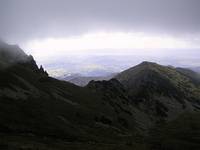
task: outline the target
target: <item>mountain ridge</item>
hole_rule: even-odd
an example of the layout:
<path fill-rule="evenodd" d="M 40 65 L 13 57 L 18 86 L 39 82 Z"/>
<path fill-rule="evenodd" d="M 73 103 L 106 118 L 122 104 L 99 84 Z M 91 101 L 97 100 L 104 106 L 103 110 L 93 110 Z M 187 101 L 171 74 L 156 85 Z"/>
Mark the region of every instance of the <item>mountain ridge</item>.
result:
<path fill-rule="evenodd" d="M 170 109 L 172 112 L 171 116 L 173 116 L 175 112 L 173 111 L 177 109 L 181 112 L 185 110 L 190 111 L 196 110 L 196 105 L 199 105 L 200 94 L 199 86 L 195 84 L 191 81 L 192 76 L 187 76 L 186 74 L 180 73 L 180 69 L 175 68 L 167 66 L 162 66 L 155 63 L 148 62 L 144 62 L 123 72 L 119 74 L 115 78 L 117 79 L 124 85 L 131 96 L 136 98 L 135 102 L 143 105 L 143 101 L 147 110 L 149 106 L 149 100 L 152 105 L 154 111 L 159 103 L 162 109 L 157 111 L 167 117 L 170 113 Z M 194 72 L 194 77 L 196 75 Z M 195 78 L 195 82 L 197 79 Z"/>
<path fill-rule="evenodd" d="M 0 66 L 0 134 L 3 135 L 0 139 L 0 145 L 11 149 L 23 149 L 24 146 L 31 150 L 38 149 L 53 149 L 58 150 L 75 148 L 82 149 L 82 145 L 86 149 L 126 149 L 149 150 L 160 142 L 167 129 L 171 129 L 169 137 L 175 132 L 170 128 L 178 119 L 181 125 L 184 121 L 182 114 L 191 114 L 199 112 L 200 108 L 199 86 L 196 74 L 184 70 L 171 67 L 162 66 L 158 64 L 149 62 L 144 62 L 138 65 L 118 74 L 113 79 L 106 81 L 91 81 L 84 87 L 80 87 L 68 82 L 58 80 L 48 76 L 43 67 L 38 67 L 33 57 L 26 55 L 24 56 L 29 59 L 18 61 L 11 61 L 11 63 L 4 58 L 5 63 L 9 63 L 8 67 Z M 163 145 L 157 149 L 169 150 L 174 147 L 172 143 L 170 149 L 166 141 L 162 141 Z M 157 135 L 155 143 L 149 139 L 151 135 L 150 131 Z M 198 142 L 192 141 L 186 149 L 194 147 Z M 192 127 L 188 126 L 187 130 L 191 135 L 187 137 L 192 139 L 192 132 Z M 13 51 L 13 46 L 7 45 L 8 54 Z M 161 130 L 160 135 L 153 131 L 154 128 Z M 12 56 L 17 52 L 6 55 L 10 58 L 17 58 Z M 174 140 L 181 140 L 178 135 Z M 195 127 L 199 121 L 195 121 Z M 0 47 L 5 53 L 7 51 Z M 175 128 L 178 132 L 180 128 Z M 193 120 L 197 120 L 195 116 Z"/>

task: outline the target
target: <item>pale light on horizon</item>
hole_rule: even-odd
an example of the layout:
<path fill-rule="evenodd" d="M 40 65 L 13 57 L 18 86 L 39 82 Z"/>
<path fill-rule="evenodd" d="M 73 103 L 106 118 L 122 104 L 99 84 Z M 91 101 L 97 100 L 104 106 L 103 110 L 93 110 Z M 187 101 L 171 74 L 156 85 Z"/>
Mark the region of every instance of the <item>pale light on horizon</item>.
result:
<path fill-rule="evenodd" d="M 198 48 L 198 44 L 197 46 L 192 45 L 192 43 L 188 40 L 167 35 L 151 35 L 140 32 L 136 33 L 130 32 L 129 33 L 123 32 L 97 32 L 95 33 L 89 33 L 78 36 L 75 36 L 63 38 L 50 38 L 38 39 L 32 40 L 23 45 L 22 48 L 25 49 L 28 53 L 33 55 L 37 59 L 47 59 L 50 57 L 57 57 L 62 56 L 68 54 L 97 54 L 99 53 L 104 54 L 108 54 L 129 53 L 133 52 L 138 54 L 153 53 L 157 53 L 162 54 L 161 49 L 181 49 L 194 48 Z"/>

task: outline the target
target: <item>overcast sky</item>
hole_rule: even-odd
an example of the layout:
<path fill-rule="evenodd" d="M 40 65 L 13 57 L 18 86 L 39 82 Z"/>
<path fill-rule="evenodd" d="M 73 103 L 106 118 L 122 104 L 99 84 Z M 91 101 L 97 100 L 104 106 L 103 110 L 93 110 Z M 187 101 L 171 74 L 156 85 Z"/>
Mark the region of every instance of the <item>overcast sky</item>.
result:
<path fill-rule="evenodd" d="M 47 50 L 52 57 L 59 52 L 65 53 L 74 51 L 78 53 L 83 52 L 91 52 L 87 50 L 98 52 L 103 50 L 111 53 L 117 51 L 116 49 L 120 49 L 120 52 L 125 49 L 139 49 L 180 48 L 200 48 L 200 0 L 0 0 L 0 37 L 10 43 L 17 43 L 29 53 L 33 53 L 39 59 L 43 59 L 43 57 L 47 57 Z"/>
<path fill-rule="evenodd" d="M 172 34 L 199 34 L 200 30 L 200 0 L 0 0 L 0 7 L 1 31 L 1 37 L 8 39 L 23 39 L 27 40 L 33 38 L 55 36 L 53 37 L 68 36 L 98 30 L 125 31 L 159 32 L 162 32 Z"/>

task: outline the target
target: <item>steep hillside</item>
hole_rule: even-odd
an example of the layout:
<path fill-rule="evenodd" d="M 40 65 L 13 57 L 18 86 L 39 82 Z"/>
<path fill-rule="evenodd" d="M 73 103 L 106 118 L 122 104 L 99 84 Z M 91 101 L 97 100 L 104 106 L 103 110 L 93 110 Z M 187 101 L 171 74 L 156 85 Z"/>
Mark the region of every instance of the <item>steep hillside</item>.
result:
<path fill-rule="evenodd" d="M 19 46 L 15 45 L 9 45 L 1 41 L 0 42 L 0 68 L 9 66 L 9 65 L 19 62 L 23 62 L 27 61 L 31 58 L 26 55 L 23 50 L 20 49 Z"/>
<path fill-rule="evenodd" d="M 182 112 L 189 111 L 198 111 L 200 102 L 200 95 L 199 78 L 196 73 L 191 71 L 187 71 L 184 69 L 170 67 L 166 66 L 162 66 L 155 63 L 148 62 L 144 62 L 123 72 L 114 77 L 119 80 L 124 86 L 128 92 L 130 96 L 134 98 L 133 102 L 137 104 L 141 109 L 146 111 L 155 116 L 159 116 L 168 120 L 172 119 Z"/>
<path fill-rule="evenodd" d="M 169 123 L 162 125 L 160 125 L 159 129 L 158 127 L 153 129 L 149 137 L 150 144 L 152 149 L 157 150 L 188 150 L 192 149 L 195 150 L 199 150 L 200 146 L 200 120 L 199 118 L 200 114 L 198 113 L 185 113 L 180 116 L 174 120 L 169 122 Z"/>
<path fill-rule="evenodd" d="M 176 68 L 177 71 L 182 74 L 188 77 L 192 83 L 198 86 L 200 86 L 200 74 L 189 69 L 181 68 Z"/>
<path fill-rule="evenodd" d="M 34 143 L 39 139 L 43 138 L 52 139 L 56 139 L 75 143 L 79 142 L 84 143 L 88 143 L 111 144 L 110 147 L 119 146 L 126 146 L 125 144 L 133 138 L 133 134 L 136 132 L 134 126 L 127 128 L 119 118 L 118 114 L 109 103 L 109 101 L 103 99 L 101 95 L 93 92 L 88 88 L 83 88 L 67 82 L 54 79 L 48 76 L 42 67 L 38 68 L 34 60 L 31 56 L 23 55 L 25 59 L 19 59 L 15 62 L 10 63 L 6 67 L 2 66 L 0 70 L 0 134 L 6 139 L 10 137 L 17 136 L 17 139 L 31 138 Z M 6 54 L 7 58 L 1 61 L 7 63 L 7 60 L 13 60 L 15 57 L 15 52 Z M 129 114 L 127 119 L 133 124 L 135 119 Z M 16 142 L 7 143 L 8 148 Z M 19 146 L 14 146 L 16 149 L 23 145 L 19 144 Z M 5 142 L 3 139 L 0 139 L 0 143 Z M 6 46 L 9 50 L 9 45 Z M 65 145 L 63 141 L 61 143 Z"/>

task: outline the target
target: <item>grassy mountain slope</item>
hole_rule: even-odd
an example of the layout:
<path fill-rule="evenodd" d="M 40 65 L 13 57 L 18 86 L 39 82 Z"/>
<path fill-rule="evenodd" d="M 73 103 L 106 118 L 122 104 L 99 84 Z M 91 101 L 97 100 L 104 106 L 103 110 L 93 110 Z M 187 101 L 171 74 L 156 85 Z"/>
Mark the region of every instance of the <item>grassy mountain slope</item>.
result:
<path fill-rule="evenodd" d="M 199 118 L 200 114 L 198 113 L 185 113 L 180 116 L 174 120 L 169 122 L 168 124 L 161 125 L 160 128 L 155 128 L 150 132 L 152 133 L 149 139 L 152 149 L 159 150 L 191 150 L 189 149 L 198 150 L 200 147 L 200 143 L 199 145 L 200 137 L 200 120 Z"/>
<path fill-rule="evenodd" d="M 187 111 L 191 112 L 199 110 L 200 98 L 200 90 L 198 82 L 197 75 L 192 71 L 189 73 L 185 71 L 183 73 L 183 69 L 177 69 L 172 67 L 157 65 L 159 64 L 148 62 L 144 62 L 123 72 L 119 74 L 115 77 L 117 79 L 121 82 L 128 92 L 130 96 L 134 98 L 133 101 L 135 103 L 139 106 L 141 110 L 146 111 L 154 117 L 159 118 L 164 118 L 168 120 L 172 119 L 181 113 Z"/>

